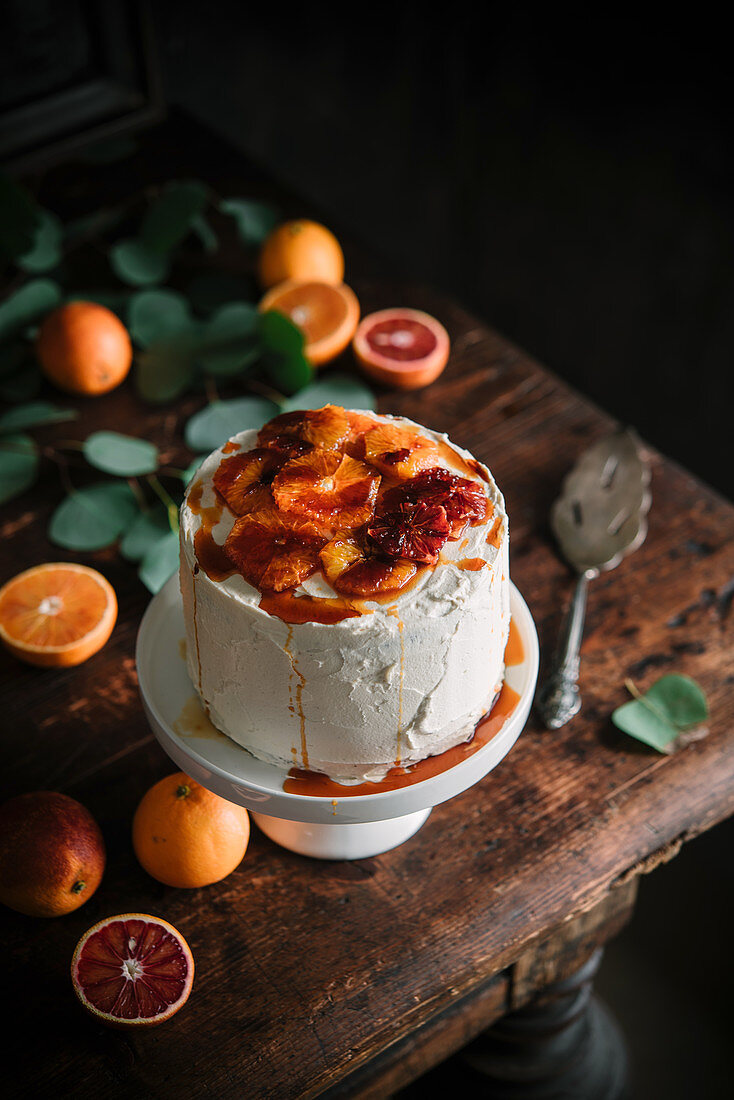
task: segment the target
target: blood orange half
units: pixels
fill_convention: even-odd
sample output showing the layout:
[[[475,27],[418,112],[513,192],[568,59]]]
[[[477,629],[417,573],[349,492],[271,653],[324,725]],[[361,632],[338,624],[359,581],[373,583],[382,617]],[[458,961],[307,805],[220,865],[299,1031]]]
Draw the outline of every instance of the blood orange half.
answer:
[[[193,984],[194,970],[193,956],[184,937],[165,920],[145,914],[129,913],[106,918],[89,929],[78,942],[72,961],[71,973],[74,989],[83,1006],[95,1017],[111,1025],[137,1027],[160,1023],[174,1015],[187,1000]]]
[[[425,312],[404,308],[394,308],[375,312],[363,318],[356,331],[353,341],[353,350],[360,365],[368,376],[386,385],[405,390],[421,388],[434,381],[446,367],[450,346],[448,334],[441,323]]]

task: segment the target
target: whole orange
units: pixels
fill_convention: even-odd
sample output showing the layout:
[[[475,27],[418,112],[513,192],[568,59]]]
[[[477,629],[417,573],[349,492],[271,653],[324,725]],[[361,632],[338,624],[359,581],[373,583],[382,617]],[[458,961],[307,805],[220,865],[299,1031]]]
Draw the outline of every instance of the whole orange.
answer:
[[[50,381],[66,392],[85,395],[97,395],[109,392],[120,384],[128,374],[132,361],[132,345],[126,328],[115,314],[104,306],[85,301],[76,301],[60,307],[47,316],[40,327],[36,343],[36,349],[43,372]]]
[[[268,288],[288,280],[312,280],[332,284],[340,284],[344,277],[344,257],[340,244],[332,232],[319,223],[304,218],[283,223],[270,234],[261,247],[258,269],[261,286]]]
[[[139,862],[151,876],[170,886],[192,888],[208,885],[221,880],[233,871],[243,858],[249,841],[250,825],[247,811],[211,792],[181,771],[159,781],[145,794],[136,811],[133,822],[133,846]]]
[[[40,791],[16,796],[0,806],[0,902],[29,916],[53,917],[74,911],[91,897],[99,885],[105,868],[105,846],[99,826],[86,808],[76,800],[58,792]]]

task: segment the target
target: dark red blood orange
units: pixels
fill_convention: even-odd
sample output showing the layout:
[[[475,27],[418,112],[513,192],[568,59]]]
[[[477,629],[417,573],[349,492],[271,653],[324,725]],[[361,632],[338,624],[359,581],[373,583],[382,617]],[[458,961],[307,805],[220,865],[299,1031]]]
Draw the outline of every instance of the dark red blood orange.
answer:
[[[364,372],[372,378],[386,385],[405,390],[426,386],[438,377],[446,365],[449,356],[450,342],[446,330],[435,318],[421,311],[403,308],[381,310],[366,316],[359,325],[353,340],[353,351]]]
[[[71,973],[74,989],[82,1005],[96,1018],[111,1025],[133,1027],[157,1024],[169,1018],[181,1008],[190,995],[194,974],[193,956],[184,936],[165,920],[145,914],[131,913],[106,918],[89,929],[79,941],[72,960]]]

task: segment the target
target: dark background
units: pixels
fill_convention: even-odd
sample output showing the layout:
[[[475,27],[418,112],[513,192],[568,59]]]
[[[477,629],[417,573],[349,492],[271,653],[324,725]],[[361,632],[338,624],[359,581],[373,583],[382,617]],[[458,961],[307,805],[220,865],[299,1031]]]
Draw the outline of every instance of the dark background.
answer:
[[[163,100],[193,115],[284,182],[336,230],[362,241],[382,257],[384,270],[444,289],[705,480],[733,496],[732,433],[734,322],[734,207],[729,30],[712,8],[587,8],[570,16],[550,5],[543,11],[507,5],[369,8],[248,5],[232,0],[205,3],[159,0],[151,5]],[[640,1100],[728,1095],[731,880],[731,822],[685,848],[680,857],[643,882],[636,920],[609,949],[597,984],[621,1018],[631,1044]],[[90,10],[112,12],[119,22],[124,5],[67,0],[8,0],[1,6],[51,67],[46,75],[71,79],[94,58],[94,41],[78,38]],[[0,72],[0,105],[10,108],[37,75],[32,64],[3,65]],[[116,71],[143,71],[115,31]],[[145,119],[148,104],[130,92],[127,109]],[[13,57],[12,37],[6,31],[4,56]],[[127,27],[134,39],[138,14]]]

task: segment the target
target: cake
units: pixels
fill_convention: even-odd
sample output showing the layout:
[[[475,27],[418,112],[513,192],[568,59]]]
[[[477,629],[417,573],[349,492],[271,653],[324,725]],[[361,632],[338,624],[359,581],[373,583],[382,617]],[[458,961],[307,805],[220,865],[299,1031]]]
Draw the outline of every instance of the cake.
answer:
[[[181,583],[190,677],[214,725],[258,758],[281,767],[314,770],[342,783],[378,780],[397,765],[405,767],[471,739],[478,720],[490,709],[502,684],[509,623],[508,529],[503,499],[488,469],[448,438],[403,418],[329,407],[279,415],[260,431],[242,431],[205,459],[188,487],[181,510]]]

